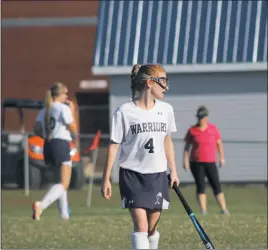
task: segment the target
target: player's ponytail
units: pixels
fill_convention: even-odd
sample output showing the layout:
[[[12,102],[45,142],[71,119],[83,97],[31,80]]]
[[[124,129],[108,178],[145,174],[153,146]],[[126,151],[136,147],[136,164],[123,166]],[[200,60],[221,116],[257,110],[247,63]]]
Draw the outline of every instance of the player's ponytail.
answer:
[[[132,95],[132,99],[135,99],[136,90],[137,86],[138,79],[137,75],[138,77],[139,68],[140,70],[141,65],[137,64],[135,64],[132,69],[131,78],[131,87]]]
[[[67,88],[66,85],[60,82],[55,82],[47,92],[46,94],[45,101],[45,130],[48,141],[49,140],[51,139],[51,135],[50,116],[51,107],[54,100],[54,99],[62,93],[63,93],[64,89]]]
[[[51,135],[50,120],[50,112],[53,100],[52,93],[51,94],[51,89],[49,89],[46,94],[45,99],[45,129],[47,139],[50,140]]]

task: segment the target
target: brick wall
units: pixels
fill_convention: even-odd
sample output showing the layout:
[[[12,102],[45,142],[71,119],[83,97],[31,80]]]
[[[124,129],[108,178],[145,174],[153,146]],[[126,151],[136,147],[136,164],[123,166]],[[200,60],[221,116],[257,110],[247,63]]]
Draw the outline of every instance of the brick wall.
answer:
[[[26,27],[2,28],[2,99],[9,98],[32,98],[43,99],[47,88],[55,81],[62,81],[68,85],[70,96],[74,97],[76,92],[82,91],[79,87],[79,80],[98,79],[107,79],[100,76],[96,77],[91,75],[91,68],[93,61],[93,56],[95,43],[96,25],[92,26],[62,27],[51,26],[49,27]],[[4,1],[2,4],[2,19],[9,18],[59,17],[80,17],[78,16],[94,17],[98,15],[98,1],[38,1],[34,2],[30,1]],[[7,112],[5,130],[18,130],[18,120],[14,112]],[[26,113],[26,130],[30,131],[34,123],[36,112],[30,111]]]

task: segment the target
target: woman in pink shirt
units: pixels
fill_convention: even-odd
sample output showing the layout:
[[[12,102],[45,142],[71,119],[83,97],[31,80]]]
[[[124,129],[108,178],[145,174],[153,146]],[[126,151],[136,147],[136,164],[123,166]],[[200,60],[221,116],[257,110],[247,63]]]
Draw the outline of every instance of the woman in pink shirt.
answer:
[[[220,133],[216,126],[208,122],[208,109],[204,106],[200,106],[197,111],[197,117],[198,121],[196,125],[192,126],[188,131],[185,137],[184,158],[184,166],[185,170],[191,169],[196,184],[198,200],[200,205],[201,210],[201,214],[207,214],[206,200],[205,185],[205,178],[206,176],[212,188],[217,201],[221,209],[221,214],[229,214],[227,209],[224,195],[222,191],[217,168],[216,162],[217,162],[216,152],[218,149],[219,155],[219,164],[221,168],[224,164],[224,152]],[[189,150],[191,146],[190,160],[189,157]]]

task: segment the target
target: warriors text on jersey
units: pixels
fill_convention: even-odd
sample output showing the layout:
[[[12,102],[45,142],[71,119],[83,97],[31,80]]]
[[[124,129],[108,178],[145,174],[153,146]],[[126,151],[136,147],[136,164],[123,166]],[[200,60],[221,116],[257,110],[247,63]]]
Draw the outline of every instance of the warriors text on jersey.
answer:
[[[113,116],[111,135],[111,140],[121,144],[121,150],[119,158],[119,166],[128,169],[141,173],[153,173],[162,172],[167,169],[167,162],[164,145],[164,140],[167,135],[177,131],[173,109],[171,105],[165,102],[157,101],[152,109],[146,110],[137,107],[134,102],[131,101],[120,106],[115,112]]]
[[[70,132],[67,128],[66,125],[70,124],[73,122],[73,118],[72,113],[70,107],[65,104],[59,103],[60,102],[55,102],[51,104],[50,117],[50,121],[51,135],[52,139],[61,139],[69,141],[73,140],[72,139]],[[45,125],[45,109],[42,109],[39,114],[37,118],[37,121],[41,123],[43,132],[43,137],[46,138]]]

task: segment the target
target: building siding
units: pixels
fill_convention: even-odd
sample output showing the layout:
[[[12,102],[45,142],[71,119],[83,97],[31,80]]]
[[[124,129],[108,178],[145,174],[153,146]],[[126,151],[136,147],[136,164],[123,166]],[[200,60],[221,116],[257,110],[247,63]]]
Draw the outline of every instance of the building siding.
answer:
[[[204,104],[210,109],[210,121],[218,126],[221,132],[225,148],[227,166],[220,170],[221,179],[223,182],[244,181],[267,181],[267,77],[266,72],[246,72],[242,75],[238,73],[231,73],[195,74],[191,75],[183,74],[170,74],[169,77],[171,84],[170,91],[166,96],[165,100],[173,106],[176,118],[178,132],[174,134],[174,141],[177,165],[181,178],[182,182],[193,182],[192,175],[182,170],[183,142],[184,136],[188,128],[195,123],[195,111],[198,106]],[[111,96],[110,100],[111,108],[111,115],[118,105],[130,99],[130,84],[128,76],[113,76],[111,79]],[[116,164],[113,175],[114,181],[118,181],[118,169]]]
[[[97,16],[98,13],[99,1],[2,1],[1,6],[2,10],[1,11],[1,15],[2,19],[7,18],[21,18],[50,17],[64,17],[87,16]]]

